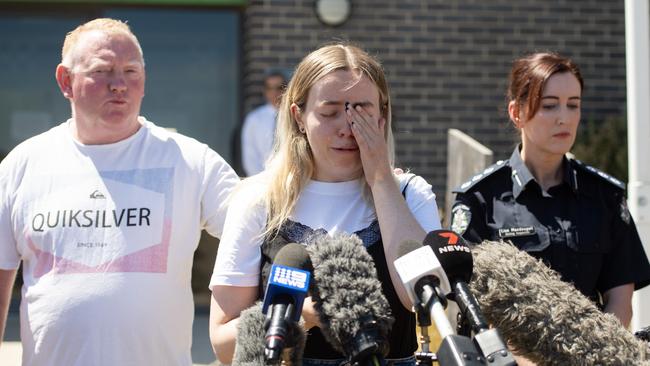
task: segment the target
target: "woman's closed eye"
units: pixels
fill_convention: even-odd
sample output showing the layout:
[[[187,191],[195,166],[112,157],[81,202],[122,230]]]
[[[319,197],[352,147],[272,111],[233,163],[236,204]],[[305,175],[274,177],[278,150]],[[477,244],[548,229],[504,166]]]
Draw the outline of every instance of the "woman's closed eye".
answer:
[[[325,118],[334,118],[338,116],[339,112],[338,110],[331,110],[329,111],[323,111],[319,112],[319,115]]]

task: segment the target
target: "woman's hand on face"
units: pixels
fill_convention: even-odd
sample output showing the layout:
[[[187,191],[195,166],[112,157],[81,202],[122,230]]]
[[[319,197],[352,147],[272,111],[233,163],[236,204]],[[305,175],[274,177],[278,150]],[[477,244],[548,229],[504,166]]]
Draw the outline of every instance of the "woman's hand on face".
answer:
[[[384,137],[384,133],[386,126],[386,121],[382,116],[378,119],[372,115],[360,105],[348,105],[346,109],[347,119],[358,146],[365,177],[370,188],[377,182],[385,180],[392,177],[388,154],[388,147]]]
[[[315,326],[321,327],[319,316],[317,312],[314,307],[314,302],[311,296],[306,297],[304,301],[301,315],[304,320],[304,329],[308,330]]]

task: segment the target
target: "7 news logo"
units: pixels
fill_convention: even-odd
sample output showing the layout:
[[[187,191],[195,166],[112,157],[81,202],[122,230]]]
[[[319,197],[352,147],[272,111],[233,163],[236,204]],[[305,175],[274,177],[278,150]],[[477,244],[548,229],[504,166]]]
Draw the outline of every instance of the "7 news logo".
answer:
[[[442,232],[438,232],[438,236],[443,239],[441,241],[447,240],[447,245],[441,245],[438,249],[439,253],[441,254],[449,252],[462,252],[471,253],[469,248],[459,236],[455,233],[451,231],[446,231]]]
[[[271,268],[273,269],[273,273],[271,278],[273,283],[282,285],[302,290],[306,290],[309,282],[309,272],[289,267],[275,265]]]

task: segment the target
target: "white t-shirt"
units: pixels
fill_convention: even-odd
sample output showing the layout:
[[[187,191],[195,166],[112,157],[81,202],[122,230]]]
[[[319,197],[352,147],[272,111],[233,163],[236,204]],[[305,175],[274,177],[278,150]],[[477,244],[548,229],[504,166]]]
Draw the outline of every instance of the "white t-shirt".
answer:
[[[264,231],[268,212],[260,199],[260,195],[265,193],[265,187],[259,178],[236,191],[229,207],[226,222],[210,284],[210,289],[217,285],[247,286],[258,286],[261,256],[260,249],[263,239],[260,234]],[[362,180],[356,180],[340,183],[330,183],[310,181],[301,194],[290,219],[295,222],[305,225],[315,230],[324,229],[329,235],[339,232],[352,233],[367,228],[376,218],[374,207],[370,206],[364,198]],[[426,232],[441,228],[435,196],[430,185],[422,177],[416,176],[409,182],[406,192],[406,203],[416,219]],[[402,174],[398,176],[401,191],[412,174]]]
[[[82,145],[72,138],[69,121],[26,141],[14,149],[0,165],[0,269],[16,269],[22,260],[24,281],[20,311],[23,364],[60,366],[117,365],[191,365],[191,332],[194,309],[190,282],[193,257],[202,229],[220,237],[225,219],[227,197],[239,179],[227,163],[215,151],[193,139],[160,128],[140,117],[142,126],[136,134],[120,142],[104,145]]]
[[[246,117],[242,129],[241,140],[242,162],[245,173],[249,176],[254,175],[264,170],[264,165],[272,150],[276,124],[277,109],[272,105],[267,103],[251,111]]]

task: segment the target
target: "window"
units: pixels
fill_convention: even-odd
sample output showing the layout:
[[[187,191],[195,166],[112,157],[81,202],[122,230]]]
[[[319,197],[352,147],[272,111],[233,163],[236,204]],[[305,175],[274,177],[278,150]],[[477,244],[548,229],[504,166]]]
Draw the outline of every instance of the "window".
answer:
[[[229,8],[118,7],[72,6],[68,9],[54,10],[32,4],[5,9],[0,5],[0,74],[3,81],[0,85],[0,155],[4,155],[22,141],[61,123],[70,117],[69,102],[61,95],[54,77],[55,66],[59,63],[62,44],[66,33],[85,21],[98,17],[109,17],[127,21],[143,47],[147,73],[146,90],[141,114],[159,126],[171,128],[206,143],[232,164],[233,160],[233,134],[240,122],[240,14],[238,10]]]

